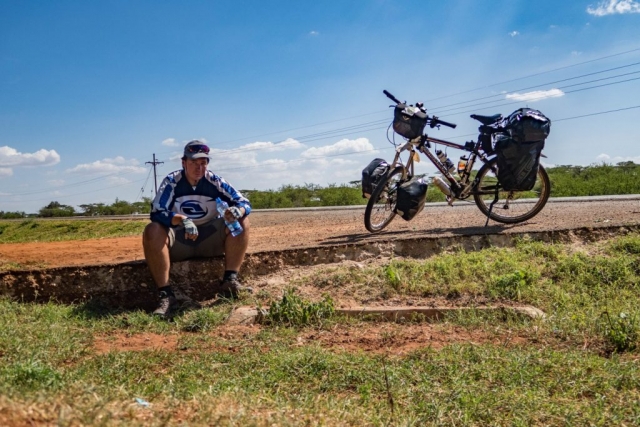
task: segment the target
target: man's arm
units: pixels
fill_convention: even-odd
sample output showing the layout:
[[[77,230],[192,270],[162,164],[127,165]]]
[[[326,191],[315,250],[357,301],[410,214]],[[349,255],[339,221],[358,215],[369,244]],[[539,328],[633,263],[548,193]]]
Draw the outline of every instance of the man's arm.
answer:
[[[218,176],[214,176],[217,180],[216,184],[219,189],[226,200],[231,206],[236,207],[241,211],[243,217],[249,215],[251,211],[251,205],[249,200],[245,197],[225,180]]]
[[[164,178],[156,195],[152,203],[150,217],[150,221],[158,222],[167,227],[179,225],[184,217],[183,215],[177,214],[171,210],[174,201],[176,181],[172,175],[170,175]]]

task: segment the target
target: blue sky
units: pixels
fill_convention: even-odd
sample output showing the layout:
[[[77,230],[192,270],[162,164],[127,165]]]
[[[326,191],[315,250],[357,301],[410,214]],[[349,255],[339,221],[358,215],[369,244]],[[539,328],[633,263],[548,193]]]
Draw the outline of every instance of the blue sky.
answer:
[[[423,101],[430,112],[459,125],[430,132],[435,136],[461,143],[474,137],[477,125],[468,114],[507,114],[524,105],[540,110],[553,120],[552,129],[545,151],[547,165],[610,163],[640,159],[640,0],[575,0],[570,2],[511,0],[479,1],[386,0],[324,1],[14,1],[0,1],[0,210],[35,212],[53,200],[73,206],[89,203],[112,203],[117,199],[133,202],[154,194],[154,182],[149,163],[156,154],[158,179],[178,168],[183,143],[196,138],[206,140],[215,155],[210,167],[239,189],[275,189],[284,184],[316,184],[343,183],[359,179],[362,168],[374,157],[392,158],[393,148],[388,142],[386,129],[393,116],[383,88],[410,102]],[[422,161],[417,171],[433,174],[434,168]],[[455,161],[462,153],[450,149],[448,154]]]

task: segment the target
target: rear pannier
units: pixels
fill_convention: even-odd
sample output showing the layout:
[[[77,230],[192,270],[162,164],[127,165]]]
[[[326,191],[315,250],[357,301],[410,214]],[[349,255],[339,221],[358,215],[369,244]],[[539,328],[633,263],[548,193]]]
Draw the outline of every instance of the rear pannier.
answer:
[[[540,155],[544,147],[545,141],[527,142],[519,142],[507,136],[500,136],[496,135],[496,142],[495,149],[497,156],[498,179],[503,189],[507,191],[528,191],[533,189],[536,181],[539,164]]]
[[[545,145],[545,141],[550,132],[551,121],[539,111],[527,108],[521,108],[510,115],[500,123],[500,127],[504,129],[503,133],[494,135],[495,149],[497,156],[498,178],[503,189],[507,191],[528,191],[533,189],[536,181],[540,156]]]
[[[421,111],[418,107],[408,106],[402,103],[395,106],[394,113],[393,128],[395,132],[404,137],[409,139],[413,139],[422,135],[427,122],[427,114]]]
[[[428,185],[422,178],[414,177],[408,181],[399,185],[397,191],[397,200],[395,209],[395,213],[399,215],[407,221],[413,219],[425,206]]]
[[[386,175],[389,169],[389,164],[384,159],[376,158],[366,167],[362,171],[362,183],[361,181],[363,198],[369,198],[377,185]]]

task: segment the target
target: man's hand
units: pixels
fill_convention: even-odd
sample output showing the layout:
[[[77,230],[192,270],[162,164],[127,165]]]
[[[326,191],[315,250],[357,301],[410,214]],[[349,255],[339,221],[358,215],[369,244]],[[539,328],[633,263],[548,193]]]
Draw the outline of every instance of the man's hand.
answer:
[[[184,227],[185,231],[185,235],[186,239],[196,240],[198,236],[198,231],[197,227],[191,219],[187,217],[182,220],[182,223]]]
[[[227,212],[225,212],[225,217],[227,216],[226,214],[229,213],[233,216],[233,219],[240,219],[244,213],[239,207],[235,206],[231,206],[228,210],[227,208]]]

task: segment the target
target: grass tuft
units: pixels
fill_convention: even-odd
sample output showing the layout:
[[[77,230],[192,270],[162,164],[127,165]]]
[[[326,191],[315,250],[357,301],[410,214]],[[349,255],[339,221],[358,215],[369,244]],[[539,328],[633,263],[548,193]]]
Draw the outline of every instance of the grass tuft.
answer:
[[[259,317],[259,322],[268,325],[274,325],[291,327],[295,327],[311,325],[321,325],[324,320],[332,317],[335,312],[334,303],[331,297],[325,294],[320,302],[309,302],[304,300],[296,294],[295,289],[290,288],[285,290],[284,294],[281,301],[275,301],[271,303],[268,311]],[[262,309],[258,311],[264,312]]]
[[[619,353],[628,351],[632,351],[637,348],[640,324],[639,326],[637,313],[632,315],[622,312],[612,318],[608,312],[604,312],[601,316],[599,324],[599,329],[612,350]]]

